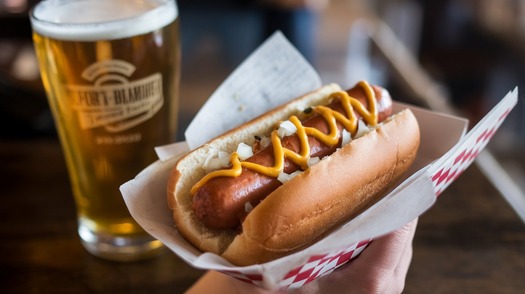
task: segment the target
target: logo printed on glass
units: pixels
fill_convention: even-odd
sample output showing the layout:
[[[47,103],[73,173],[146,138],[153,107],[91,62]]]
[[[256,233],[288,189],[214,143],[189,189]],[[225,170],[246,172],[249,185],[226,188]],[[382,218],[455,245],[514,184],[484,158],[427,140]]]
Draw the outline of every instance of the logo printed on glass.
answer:
[[[162,76],[159,72],[137,80],[129,81],[128,79],[135,70],[135,66],[125,61],[119,60],[106,60],[92,64],[83,71],[82,78],[92,83],[92,85],[66,85],[72,110],[77,111],[81,128],[88,129],[99,127],[103,127],[110,132],[119,132],[130,128],[147,120],[160,110],[163,104],[162,83]]]

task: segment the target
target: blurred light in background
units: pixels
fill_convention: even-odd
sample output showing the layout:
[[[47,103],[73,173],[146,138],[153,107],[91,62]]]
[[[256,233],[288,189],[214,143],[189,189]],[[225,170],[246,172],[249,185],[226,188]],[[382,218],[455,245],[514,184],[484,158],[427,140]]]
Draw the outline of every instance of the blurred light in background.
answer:
[[[13,13],[23,13],[27,12],[28,4],[27,0],[0,0],[0,9],[6,11],[4,12]]]

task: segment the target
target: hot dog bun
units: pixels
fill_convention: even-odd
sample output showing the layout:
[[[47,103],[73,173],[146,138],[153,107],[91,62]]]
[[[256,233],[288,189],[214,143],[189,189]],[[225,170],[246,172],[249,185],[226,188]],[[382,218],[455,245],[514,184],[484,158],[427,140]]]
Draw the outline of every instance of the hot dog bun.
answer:
[[[378,127],[362,137],[352,141],[318,163],[279,187],[250,212],[242,224],[242,232],[231,230],[214,230],[203,225],[195,216],[192,209],[191,187],[205,175],[205,170],[200,168],[211,151],[222,150],[234,152],[240,142],[251,144],[255,135],[269,133],[278,121],[287,119],[291,115],[312,105],[322,104],[329,94],[341,90],[339,86],[332,84],[300,97],[220,136],[191,152],[179,160],[173,170],[168,183],[168,200],[177,227],[182,236],[200,250],[219,254],[232,263],[241,266],[266,262],[290,254],[312,244],[334,228],[354,217],[379,199],[384,190],[408,169],[415,158],[419,145],[419,127],[416,119],[409,109],[394,115]]]

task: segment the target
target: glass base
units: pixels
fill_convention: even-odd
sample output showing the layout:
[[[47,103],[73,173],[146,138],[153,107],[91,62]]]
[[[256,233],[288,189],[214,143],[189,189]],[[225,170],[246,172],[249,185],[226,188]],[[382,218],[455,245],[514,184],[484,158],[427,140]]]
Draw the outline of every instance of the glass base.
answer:
[[[87,251],[96,256],[105,259],[115,261],[136,261],[151,258],[165,252],[165,248],[161,242],[146,234],[144,235],[129,237],[114,236],[110,235],[97,233],[93,231],[85,224],[84,225],[80,219],[79,221],[78,232],[83,246]]]

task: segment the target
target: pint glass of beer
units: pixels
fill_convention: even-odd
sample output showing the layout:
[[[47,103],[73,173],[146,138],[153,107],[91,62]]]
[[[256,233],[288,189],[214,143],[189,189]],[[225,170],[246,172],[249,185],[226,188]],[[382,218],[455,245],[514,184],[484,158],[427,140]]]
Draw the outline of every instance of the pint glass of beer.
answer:
[[[87,250],[97,256],[114,260],[136,260],[154,255],[162,250],[162,244],[145,233],[129,214],[119,190],[120,185],[131,179],[145,167],[155,161],[154,147],[174,141],[177,123],[180,58],[178,10],[175,0],[49,0],[40,2],[30,13],[34,41],[42,79],[53,115],[67,165],[78,214],[78,232],[82,243]]]

